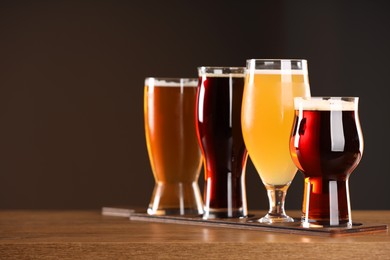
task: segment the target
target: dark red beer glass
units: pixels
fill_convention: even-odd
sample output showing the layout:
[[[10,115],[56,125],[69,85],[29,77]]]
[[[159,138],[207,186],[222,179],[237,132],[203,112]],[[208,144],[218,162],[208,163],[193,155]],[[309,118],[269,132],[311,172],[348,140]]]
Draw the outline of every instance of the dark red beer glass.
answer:
[[[244,76],[245,68],[241,67],[198,67],[199,76],[196,106],[196,126],[198,139],[204,158],[204,171],[205,175],[204,196],[204,219],[211,218],[243,217],[247,216],[247,208],[245,182],[245,170],[247,158],[247,153],[243,139],[241,128],[241,107],[244,84]]]
[[[363,139],[358,114],[358,97],[313,97],[311,98],[295,98],[295,117],[290,146],[292,158],[297,167],[303,172],[305,179],[302,221],[304,228],[313,225],[329,226],[352,225],[348,180],[350,175],[360,162],[363,151]]]

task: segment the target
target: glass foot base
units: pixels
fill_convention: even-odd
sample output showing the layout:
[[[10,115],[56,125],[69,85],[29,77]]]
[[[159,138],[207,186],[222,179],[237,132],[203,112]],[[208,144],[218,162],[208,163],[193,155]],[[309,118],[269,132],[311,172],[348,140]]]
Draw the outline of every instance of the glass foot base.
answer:
[[[294,219],[286,215],[279,215],[269,214],[268,212],[268,214],[258,220],[258,222],[263,223],[281,223],[290,222],[294,222]]]
[[[344,227],[351,228],[353,225],[352,220],[347,218],[348,219],[338,219],[337,223],[331,223],[330,219],[328,218],[306,219],[306,215],[303,215],[301,221],[303,227]]]
[[[243,208],[235,209],[230,209],[230,210],[225,208],[223,209],[209,209],[205,208],[204,210],[203,219],[209,219],[228,218],[246,218],[248,214],[247,215],[247,210],[241,209]]]
[[[146,212],[150,215],[203,215],[203,204],[201,196],[197,182],[189,183],[184,183],[180,182],[176,183],[171,183],[157,182],[155,186],[149,206]]]
[[[201,216],[202,214],[202,212],[198,210],[189,208],[190,209],[184,208],[162,208],[156,209],[149,207],[147,210],[147,214],[152,215],[162,216],[165,215],[176,215],[197,216]]]

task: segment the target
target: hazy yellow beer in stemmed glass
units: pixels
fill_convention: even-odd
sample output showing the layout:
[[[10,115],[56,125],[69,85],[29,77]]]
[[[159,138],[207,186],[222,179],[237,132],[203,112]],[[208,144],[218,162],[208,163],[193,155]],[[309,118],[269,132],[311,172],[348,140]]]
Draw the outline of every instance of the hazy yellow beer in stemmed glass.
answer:
[[[270,206],[268,214],[258,220],[264,223],[287,222],[293,222],[292,218],[286,215],[284,207],[285,198],[287,190],[297,171],[297,169],[292,160],[290,154],[289,145],[294,116],[294,97],[310,97],[310,91],[306,60],[266,60],[253,59],[247,60],[246,75],[242,106],[242,130],[245,144],[247,148],[249,155],[267,190]]]

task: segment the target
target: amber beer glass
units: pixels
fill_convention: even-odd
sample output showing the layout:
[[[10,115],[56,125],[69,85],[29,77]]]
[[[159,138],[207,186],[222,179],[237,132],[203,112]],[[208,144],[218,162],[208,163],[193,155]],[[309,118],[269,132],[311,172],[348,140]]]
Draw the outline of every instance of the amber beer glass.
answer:
[[[195,106],[197,86],[197,79],[172,78],[146,78],[144,92],[144,112],[145,132],[148,152],[152,170],[154,175],[155,185],[152,197],[147,212],[152,215],[201,215],[203,212],[203,204],[198,184],[198,180],[202,164],[202,155],[197,140],[195,125]]]
[[[266,60],[252,59],[247,61],[247,68],[243,98],[242,105],[242,128],[245,144],[251,159],[266,188],[269,200],[269,213],[257,221],[264,223],[289,222],[293,222],[292,218],[286,215],[284,207],[286,194],[289,186],[298,170],[290,157],[289,143],[294,117],[294,97],[303,96],[310,96],[310,91],[308,79],[307,63],[306,60]]]
[[[241,109],[244,81],[244,73],[245,71],[243,67],[198,67],[199,77],[199,82],[196,106],[196,124],[199,143],[205,160],[204,211],[203,219],[214,218],[237,218],[247,216],[247,208],[245,182],[245,170],[247,158],[247,153],[243,139],[241,128]]]
[[[363,151],[363,138],[358,113],[358,97],[315,97],[310,98],[295,98],[295,121],[290,144],[291,155],[295,164],[304,175],[305,184],[304,189],[302,223],[305,228],[313,225],[330,226],[352,226],[352,222],[348,182],[350,174],[357,166],[361,159]]]

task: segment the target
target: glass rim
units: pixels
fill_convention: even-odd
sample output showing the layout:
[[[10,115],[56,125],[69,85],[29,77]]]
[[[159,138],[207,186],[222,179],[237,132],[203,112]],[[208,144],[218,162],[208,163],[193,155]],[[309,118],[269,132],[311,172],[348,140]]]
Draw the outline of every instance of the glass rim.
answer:
[[[307,59],[247,59],[246,62],[246,68],[250,73],[264,71],[268,73],[276,72],[298,73],[302,73],[307,74]]]
[[[145,86],[149,86],[166,87],[186,87],[186,86],[190,87],[197,86],[198,84],[198,78],[190,78],[170,77],[146,77],[144,82]]]
[[[343,100],[345,101],[352,100],[350,101],[355,100],[360,98],[357,96],[312,96],[310,97],[294,97],[294,100],[303,100],[307,101],[312,100]]]
[[[198,70],[198,75],[200,76],[204,75],[217,76],[230,76],[245,77],[246,67],[241,66],[231,66],[233,67],[225,66],[201,66],[197,68]]]
[[[338,111],[342,110],[343,111],[348,111],[346,110],[352,111],[357,110],[358,107],[359,97],[345,96],[336,97],[328,96],[315,96],[313,97],[294,97],[294,109],[299,111],[303,110]]]
[[[253,59],[249,59],[245,60],[248,62],[249,61],[261,61],[274,62],[287,61],[291,61],[296,62],[303,61],[307,62],[307,59],[300,59],[296,58],[288,59],[265,59],[251,58]]]

